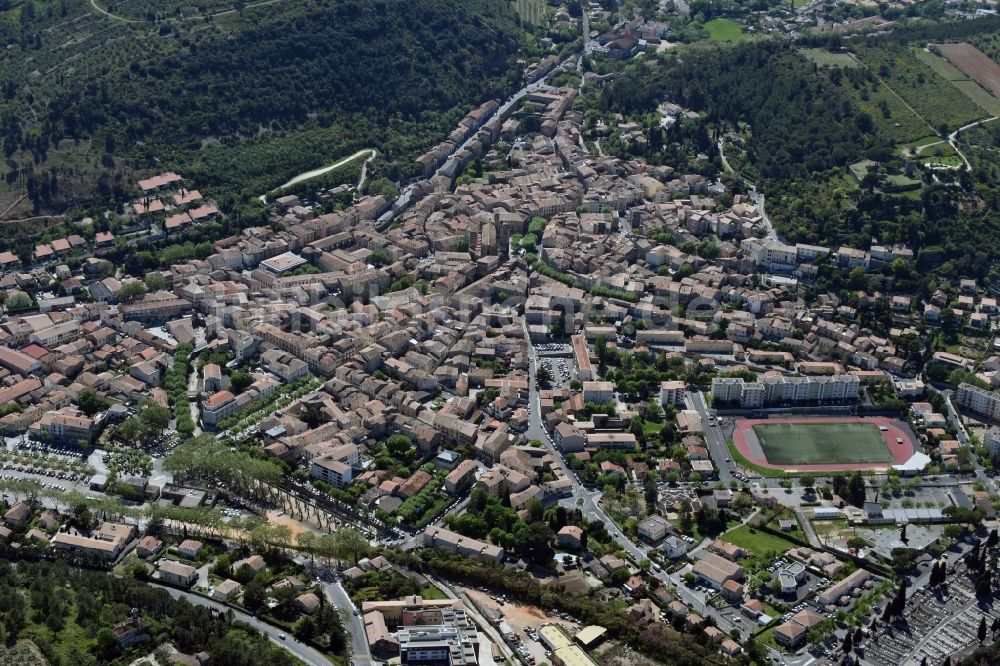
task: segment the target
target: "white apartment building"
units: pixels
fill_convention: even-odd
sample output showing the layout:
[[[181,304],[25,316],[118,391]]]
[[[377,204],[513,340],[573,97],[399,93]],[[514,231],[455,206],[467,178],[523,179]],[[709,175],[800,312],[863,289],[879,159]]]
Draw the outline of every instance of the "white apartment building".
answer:
[[[861,381],[854,375],[798,377],[776,376],[764,377],[755,382],[747,382],[741,378],[714,378],[712,385],[713,400],[720,403],[738,404],[745,409],[752,409],[773,404],[816,404],[842,402],[857,400]]]
[[[961,407],[996,420],[1000,420],[1000,394],[965,383],[961,383],[956,394],[956,403]]]
[[[760,268],[771,270],[793,267],[797,264],[798,253],[795,246],[786,245],[773,239],[763,239],[751,238],[741,241],[741,247]]]
[[[660,387],[660,395],[659,397],[661,405],[675,405],[683,403],[686,393],[685,383],[682,381],[662,381]]]

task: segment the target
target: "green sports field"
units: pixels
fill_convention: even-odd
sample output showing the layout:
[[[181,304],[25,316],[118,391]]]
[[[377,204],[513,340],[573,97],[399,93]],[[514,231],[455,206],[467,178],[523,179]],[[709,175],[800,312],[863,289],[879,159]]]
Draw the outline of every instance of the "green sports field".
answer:
[[[783,424],[753,425],[753,429],[762,450],[769,463],[779,465],[842,464],[890,463],[893,458],[877,426],[870,423],[795,423]]]

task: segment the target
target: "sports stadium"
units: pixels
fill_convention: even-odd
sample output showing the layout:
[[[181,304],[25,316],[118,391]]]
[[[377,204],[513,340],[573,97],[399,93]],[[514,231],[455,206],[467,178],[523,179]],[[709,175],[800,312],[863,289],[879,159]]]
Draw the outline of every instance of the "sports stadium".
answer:
[[[883,417],[863,418],[794,418],[788,417],[761,420],[741,419],[736,422],[733,434],[733,444],[741,456],[757,467],[788,472],[826,472],[864,470],[883,470],[895,466],[905,466],[918,452],[912,432],[898,420]]]

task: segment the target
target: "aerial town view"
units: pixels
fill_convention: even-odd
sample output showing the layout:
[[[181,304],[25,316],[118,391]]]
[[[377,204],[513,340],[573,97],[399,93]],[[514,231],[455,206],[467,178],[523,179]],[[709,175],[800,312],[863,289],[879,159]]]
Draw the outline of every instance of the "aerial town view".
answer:
[[[983,666],[1000,664],[1000,23],[994,0],[734,0],[0,0],[0,664],[69,666],[276,665],[572,666],[741,665]]]

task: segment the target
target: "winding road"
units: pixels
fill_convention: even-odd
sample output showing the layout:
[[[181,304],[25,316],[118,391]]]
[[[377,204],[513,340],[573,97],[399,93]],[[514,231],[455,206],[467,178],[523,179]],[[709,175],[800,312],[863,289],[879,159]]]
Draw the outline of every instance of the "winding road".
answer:
[[[362,167],[362,172],[357,186],[358,190],[363,184],[366,177],[368,164],[378,155],[376,149],[363,149],[330,165],[322,167],[301,173],[295,176],[282,185],[259,197],[262,202],[266,203],[266,197],[270,194],[324,174],[341,167],[365,155],[368,155]]]
[[[252,627],[308,665],[317,665],[329,664],[329,660],[323,654],[311,647],[286,634],[281,630],[266,623],[252,616],[196,594],[148,581],[149,585],[166,590],[172,597],[184,600],[194,605],[208,608],[223,614],[232,612],[235,619]]]
[[[963,161],[965,166],[965,171],[971,171],[972,167],[965,155],[958,147],[957,142],[957,137],[960,132],[970,129],[980,125],[997,119],[997,116],[992,116],[966,125],[959,128],[948,135],[948,142]]]

